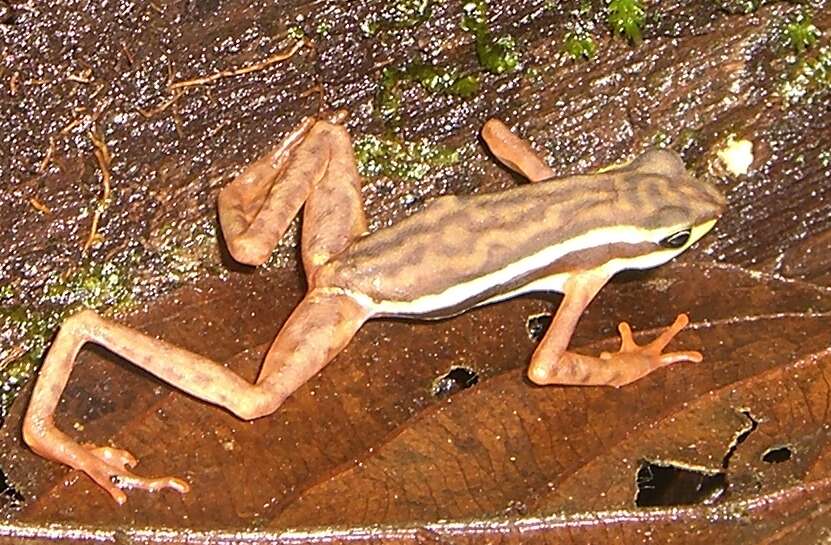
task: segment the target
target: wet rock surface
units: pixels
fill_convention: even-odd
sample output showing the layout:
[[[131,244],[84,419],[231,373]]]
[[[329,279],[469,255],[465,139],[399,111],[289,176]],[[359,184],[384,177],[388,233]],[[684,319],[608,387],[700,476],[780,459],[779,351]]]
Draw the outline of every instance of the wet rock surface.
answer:
[[[694,173],[717,184],[728,195],[728,209],[712,233],[673,264],[656,271],[623,276],[606,287],[581,320],[572,345],[589,354],[612,348],[619,318],[651,333],[684,310],[694,322],[676,343],[705,353],[703,364],[677,366],[624,389],[533,388],[522,376],[534,344],[527,331],[528,318],[554,309],[545,301],[521,299],[434,324],[377,321],[365,326],[344,354],[270,417],[249,424],[174,392],[101,350],[85,350],[59,410],[58,425],[81,440],[127,447],[140,457],[139,473],[184,475],[194,488],[190,495],[133,493],[121,509],[84,477],[33,456],[18,440],[25,393],[12,408],[3,428],[2,465],[10,487],[5,513],[11,525],[47,538],[45,525],[58,522],[78,531],[115,528],[112,539],[164,538],[158,528],[227,532],[260,530],[292,540],[287,528],[313,528],[315,540],[473,541],[484,532],[507,541],[594,540],[613,532],[634,543],[651,536],[738,542],[812,540],[827,526],[831,478],[828,469],[828,371],[831,341],[831,94],[829,90],[831,14],[825,1],[803,6],[773,2],[750,12],[714,2],[663,2],[649,6],[639,46],[609,34],[603,3],[491,3],[486,15],[491,34],[514,37],[522,68],[497,75],[482,69],[473,34],[462,29],[463,3],[438,3],[405,24],[394,3],[190,1],[44,4],[0,1],[0,211],[3,363],[6,375],[24,377],[65,310],[85,303],[229,365],[251,380],[266,346],[303,292],[293,228],[264,270],[251,271],[230,262],[216,233],[215,193],[244,165],[267,150],[304,115],[316,113],[322,97],[328,107],[349,109],[352,136],[387,138],[456,150],[454,158],[366,178],[364,197],[373,230],[406,216],[439,194],[493,191],[519,182],[487,156],[476,135],[485,119],[497,115],[531,141],[560,175],[582,172],[627,158],[655,143],[678,150]],[[693,505],[641,509],[634,502],[644,461],[726,475],[724,492]],[[380,97],[387,67],[402,69],[419,62],[479,78],[479,89],[466,98],[407,81],[398,87],[398,108],[385,118]],[[598,54],[588,61],[574,61],[562,47],[577,18],[591,27]],[[751,141],[753,158],[746,175],[730,175],[717,155],[731,139]],[[786,25],[808,8],[822,36],[802,52],[789,45]],[[455,366],[475,371],[476,385],[435,398],[432,385]],[[764,453],[786,445],[793,451],[789,460],[770,465]],[[286,61],[268,61],[305,38],[308,42]],[[739,444],[748,414],[759,424]]]

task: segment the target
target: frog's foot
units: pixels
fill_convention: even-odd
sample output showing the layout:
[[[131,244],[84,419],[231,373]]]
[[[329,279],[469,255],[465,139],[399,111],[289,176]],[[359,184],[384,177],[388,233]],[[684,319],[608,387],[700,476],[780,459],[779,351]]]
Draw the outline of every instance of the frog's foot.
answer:
[[[607,384],[616,387],[620,387],[631,383],[666,365],[682,361],[699,362],[703,360],[702,353],[695,351],[686,351],[661,353],[671,340],[690,322],[686,314],[679,314],[674,323],[661,333],[658,337],[648,344],[640,346],[635,343],[630,326],[625,322],[621,322],[618,327],[621,339],[621,346],[618,352],[614,353],[604,352],[600,354],[600,359],[605,361],[607,365],[613,366]]]
[[[131,453],[125,450],[108,447],[97,447],[93,445],[84,445],[92,458],[81,461],[78,468],[83,471],[108,492],[119,505],[125,504],[127,497],[121,488],[138,488],[153,492],[167,488],[183,493],[189,492],[189,485],[184,480],[173,477],[147,478],[140,477],[127,470],[133,468],[139,462]]]

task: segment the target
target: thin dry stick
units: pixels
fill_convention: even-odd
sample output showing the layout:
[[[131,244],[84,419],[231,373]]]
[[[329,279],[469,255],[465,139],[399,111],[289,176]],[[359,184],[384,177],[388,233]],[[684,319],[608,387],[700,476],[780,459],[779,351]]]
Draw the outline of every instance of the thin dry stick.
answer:
[[[11,96],[16,96],[18,89],[18,84],[20,75],[20,71],[15,71],[12,75],[9,82],[9,87]]]
[[[137,110],[142,116],[146,118],[150,118],[162,112],[168,108],[181,98],[184,94],[182,91],[176,90],[173,96],[169,98],[157,106],[151,109],[147,110],[141,108],[137,108]]]
[[[135,64],[135,58],[131,51],[130,50],[124,43],[125,42],[121,42],[121,45],[122,49],[126,56],[129,64],[131,66]]]
[[[27,353],[28,353],[28,349],[24,348],[20,343],[11,348],[4,357],[0,361],[0,372],[5,371],[8,366],[13,363],[19,359]]]
[[[38,170],[41,173],[45,172],[50,164],[54,154],[56,146],[56,142],[54,136],[49,136],[49,146],[47,150],[46,154],[44,158],[40,164]]]
[[[95,244],[104,238],[98,232],[98,227],[101,215],[109,204],[111,192],[110,179],[111,181],[110,165],[112,160],[112,156],[98,127],[95,127],[95,131],[89,130],[88,135],[94,147],[94,153],[102,174],[102,193],[93,215],[89,235],[84,245],[82,250],[84,254]]]
[[[278,53],[261,61],[245,66],[233,69],[223,70],[207,76],[171,83],[168,89],[173,90],[208,84],[224,78],[237,76],[260,70],[278,62],[288,59],[298,52],[306,43],[304,40],[300,40],[286,51]]]
[[[73,73],[69,73],[66,78],[67,80],[76,82],[81,83],[90,83],[93,79],[93,70],[90,68],[84,68],[81,72],[77,74]]]
[[[51,209],[41,202],[35,197],[30,197],[29,202],[34,209],[44,214],[51,214]]]
[[[85,114],[84,116],[74,119],[59,131],[59,135],[65,135],[72,131],[74,128],[84,122],[89,117]]]
[[[299,97],[306,97],[314,94],[318,94],[318,115],[322,114],[324,107],[326,103],[325,96],[325,89],[321,83],[318,83],[313,86],[300,94]]]

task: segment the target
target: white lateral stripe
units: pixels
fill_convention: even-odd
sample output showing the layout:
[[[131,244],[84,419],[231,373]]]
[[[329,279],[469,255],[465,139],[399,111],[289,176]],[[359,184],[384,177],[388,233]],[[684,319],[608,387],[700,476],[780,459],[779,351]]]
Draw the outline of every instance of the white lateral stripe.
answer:
[[[653,240],[657,232],[631,226],[617,226],[617,227],[596,229],[579,236],[543,249],[535,254],[508,265],[502,269],[474,279],[466,283],[453,286],[440,293],[423,296],[410,302],[394,301],[376,301],[373,306],[377,313],[392,314],[424,314],[458,305],[493,286],[507,283],[511,280],[529,272],[542,268],[571,253],[603,245],[610,242],[635,244]],[[521,288],[510,292],[514,294],[521,293]],[[672,227],[665,230],[672,233]]]

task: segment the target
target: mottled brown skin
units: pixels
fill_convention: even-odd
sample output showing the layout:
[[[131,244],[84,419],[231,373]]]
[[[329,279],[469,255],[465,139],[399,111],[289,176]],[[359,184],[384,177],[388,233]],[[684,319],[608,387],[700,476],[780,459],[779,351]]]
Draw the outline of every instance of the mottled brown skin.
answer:
[[[501,269],[514,262],[592,229],[629,225],[649,229],[678,220],[696,224],[711,218],[713,211],[722,207],[720,197],[711,187],[689,177],[679,159],[671,152],[652,150],[629,166],[600,174],[554,179],[497,193],[471,196],[446,196],[435,200],[422,211],[388,228],[356,241],[318,273],[315,283],[358,291],[377,301],[411,301],[421,296],[442,292],[448,288]],[[504,287],[504,292],[557,272],[567,272],[576,268],[596,269],[614,257],[632,257],[660,250],[657,241],[632,244],[610,238],[603,247],[588,248],[550,264],[545,264]],[[704,204],[691,215],[687,210],[685,201],[692,197]],[[471,293],[471,300],[462,308],[469,308],[488,298]]]
[[[138,461],[125,450],[80,445],[56,428],[52,418],[79,351],[86,342],[98,343],[188,394],[226,409],[246,420],[274,413],[284,400],[335,357],[368,318],[387,315],[433,317],[450,315],[521,291],[544,288],[564,292],[564,299],[546,335],[532,358],[528,376],[537,384],[625,385],[670,362],[702,360],[699,352],[660,353],[688,321],[684,314],[654,342],[642,348],[634,344],[628,325],[621,323],[622,351],[593,357],[567,352],[568,342],[584,308],[614,273],[623,268],[655,266],[684,250],[711,227],[725,203],[716,189],[689,176],[679,158],[670,152],[652,150],[629,165],[599,174],[558,179],[530,147],[495,119],[484,125],[483,136],[497,159],[537,183],[500,193],[469,197],[441,197],[421,212],[392,227],[368,235],[360,194],[361,184],[341,111],[324,120],[304,119],[273,151],[249,166],[221,192],[218,202],[221,225],[231,254],[242,263],[257,265],[266,261],[294,216],[304,206],[302,257],[310,289],[276,336],[254,384],[247,382],[221,364],[85,311],[65,320],[43,363],[24,422],[23,437],[35,452],[85,472],[120,504],[127,500],[122,488],[189,490],[186,482],[172,477],[145,479],[129,471]],[[678,230],[686,236],[680,246],[668,248],[659,241]]]

